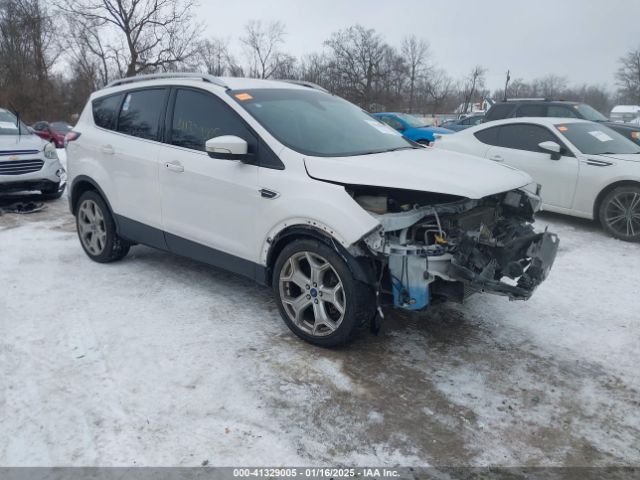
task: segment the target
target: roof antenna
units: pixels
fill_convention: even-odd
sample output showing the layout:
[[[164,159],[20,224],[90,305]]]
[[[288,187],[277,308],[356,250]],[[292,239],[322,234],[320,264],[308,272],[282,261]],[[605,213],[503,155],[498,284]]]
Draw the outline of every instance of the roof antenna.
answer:
[[[504,93],[504,101],[506,102],[508,98],[507,95],[508,84],[509,84],[511,78],[510,75],[510,70],[508,70],[506,75],[506,79]]]
[[[21,125],[20,116],[19,112],[12,103],[10,103],[10,107],[13,111],[14,114],[16,118],[16,124],[18,131],[19,138],[22,134],[21,129]]]

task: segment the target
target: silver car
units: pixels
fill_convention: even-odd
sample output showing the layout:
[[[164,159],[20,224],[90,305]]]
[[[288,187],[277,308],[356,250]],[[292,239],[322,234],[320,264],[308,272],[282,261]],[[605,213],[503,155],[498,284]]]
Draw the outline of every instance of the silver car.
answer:
[[[50,198],[59,198],[63,193],[66,186],[66,172],[59,160],[55,146],[44,141],[39,137],[31,133],[27,126],[17,120],[16,116],[4,109],[0,109],[0,193],[20,191],[38,191]]]

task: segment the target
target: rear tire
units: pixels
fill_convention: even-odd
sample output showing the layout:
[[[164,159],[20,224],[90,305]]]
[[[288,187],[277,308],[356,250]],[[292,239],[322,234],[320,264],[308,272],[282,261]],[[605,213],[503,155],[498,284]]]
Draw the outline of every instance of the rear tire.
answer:
[[[631,242],[640,242],[640,186],[634,185],[623,185],[612,190],[604,197],[600,205],[599,212],[599,219],[602,226],[605,231],[612,236],[621,240]]]
[[[99,263],[107,263],[119,260],[126,256],[130,248],[130,243],[118,236],[113,218],[105,202],[96,191],[87,191],[81,195],[76,212],[76,225],[79,239],[83,249],[89,258]]]
[[[356,329],[370,319],[375,307],[375,299],[372,289],[367,285],[355,279],[348,265],[336,251],[323,242],[312,239],[300,239],[288,244],[281,252],[275,264],[273,279],[274,294],[281,316],[293,333],[307,342],[324,347],[332,347],[347,343],[351,340]]]

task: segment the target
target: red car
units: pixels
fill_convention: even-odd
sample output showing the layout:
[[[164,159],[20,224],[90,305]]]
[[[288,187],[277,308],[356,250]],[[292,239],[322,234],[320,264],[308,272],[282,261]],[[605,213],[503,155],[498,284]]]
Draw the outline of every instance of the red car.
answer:
[[[72,130],[71,126],[65,122],[55,122],[49,123],[45,121],[39,121],[32,125],[35,134],[47,141],[53,142],[57,148],[63,148],[64,146],[65,135]]]

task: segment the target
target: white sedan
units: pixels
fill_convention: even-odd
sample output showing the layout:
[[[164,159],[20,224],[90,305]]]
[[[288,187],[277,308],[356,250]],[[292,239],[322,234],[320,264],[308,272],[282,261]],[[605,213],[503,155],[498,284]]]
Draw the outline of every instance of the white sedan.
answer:
[[[529,173],[542,188],[540,192],[545,210],[579,217],[599,220],[605,230],[616,238],[627,241],[640,241],[640,147],[606,126],[583,120],[555,118],[513,118],[481,124],[452,135],[444,136],[435,142],[435,147],[479,156],[514,167]]]

